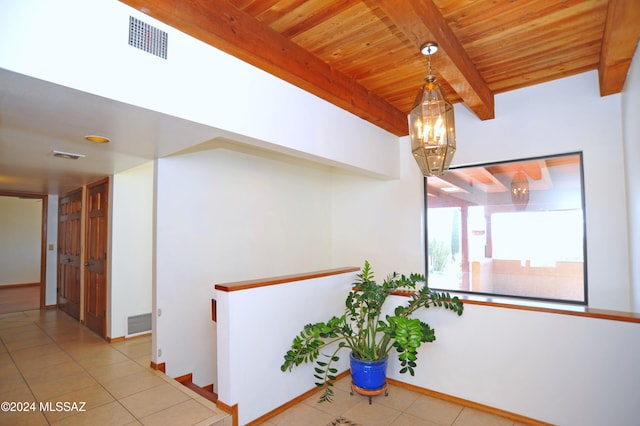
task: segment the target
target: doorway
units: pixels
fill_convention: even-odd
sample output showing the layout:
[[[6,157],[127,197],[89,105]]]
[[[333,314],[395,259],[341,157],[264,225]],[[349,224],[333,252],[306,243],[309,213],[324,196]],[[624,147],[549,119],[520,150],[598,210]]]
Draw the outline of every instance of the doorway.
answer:
[[[47,196],[40,194],[9,192],[0,192],[0,313],[6,313],[37,309],[45,308],[46,260],[46,236]]]

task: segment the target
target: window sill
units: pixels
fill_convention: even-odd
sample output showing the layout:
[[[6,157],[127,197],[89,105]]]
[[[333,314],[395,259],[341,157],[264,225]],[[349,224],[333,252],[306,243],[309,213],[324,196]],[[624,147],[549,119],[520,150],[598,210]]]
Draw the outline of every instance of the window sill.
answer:
[[[465,304],[471,304],[503,308],[541,312],[584,317],[603,319],[626,322],[640,323],[640,313],[609,310],[592,308],[584,306],[557,303],[526,300],[517,300],[506,298],[471,295],[458,295],[459,299]]]

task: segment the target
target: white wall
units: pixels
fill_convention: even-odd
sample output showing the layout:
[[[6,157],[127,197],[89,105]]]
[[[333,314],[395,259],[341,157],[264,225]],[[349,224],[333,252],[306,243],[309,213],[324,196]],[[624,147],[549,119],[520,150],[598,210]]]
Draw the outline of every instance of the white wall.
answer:
[[[640,159],[640,110],[640,51],[636,48],[634,58],[628,73],[622,95],[624,153],[625,157],[629,229],[630,259],[635,260],[631,262],[632,302],[632,310],[640,313],[640,262],[636,260],[640,258],[640,169],[637,164]]]
[[[337,267],[346,265],[363,267],[365,259],[369,261],[377,278],[383,279],[392,272],[407,273],[425,271],[424,247],[424,228],[423,177],[410,151],[410,140],[406,137],[398,141],[398,153],[401,163],[401,179],[385,181],[377,180],[360,175],[337,172],[333,174],[332,191],[332,246],[333,266]]]
[[[219,399],[229,405],[239,404],[239,424],[243,425],[286,403],[314,387],[313,364],[302,365],[289,372],[279,370],[284,360],[284,355],[305,324],[329,320],[333,316],[340,316],[344,310],[344,301],[355,279],[355,272],[242,291],[226,292],[216,291],[219,317],[218,324],[219,351],[218,368],[221,385],[219,391]],[[348,351],[342,350],[339,355],[341,360],[333,365],[340,373],[348,368]]]
[[[0,197],[0,285],[40,282],[41,241],[42,235],[42,201],[38,199],[29,200],[12,197]],[[57,266],[57,258],[58,196],[49,194],[47,199],[46,238],[47,249],[46,253],[45,286],[45,306],[56,305]],[[16,275],[19,270],[23,272]]]
[[[459,317],[450,312],[432,310],[420,312],[420,318],[435,328],[437,340],[421,348],[415,377],[400,374],[397,359],[389,362],[389,377],[430,389],[554,424],[568,426],[631,425],[637,423],[637,385],[640,379],[637,355],[640,350],[640,324],[563,315],[466,304],[463,316]]]
[[[570,425],[633,424],[636,420],[635,386],[640,379],[640,370],[635,355],[639,349],[640,325],[636,324],[474,305],[467,305],[461,318],[442,312],[421,313],[422,317],[436,328],[438,340],[420,351],[420,364],[415,377],[397,375],[396,361],[390,365],[391,377],[420,386],[556,424]],[[631,309],[627,243],[627,219],[620,94],[599,98],[596,73],[592,72],[496,96],[496,119],[482,123],[462,107],[456,106],[458,138],[457,164],[471,164],[575,151],[583,151],[586,202],[589,303],[593,307],[626,311]]]
[[[258,156],[253,153],[214,148],[160,159],[158,163],[156,303],[162,314],[157,320],[157,348],[163,352],[156,362],[166,362],[167,374],[174,377],[192,372],[195,383],[201,386],[216,382],[215,362],[216,358],[215,327],[211,320],[210,301],[214,296],[213,284],[326,269],[331,265],[331,176],[327,168],[294,161],[278,156]]]
[[[0,44],[0,67],[72,88],[209,125],[219,130],[221,135],[234,134],[244,142],[322,162],[365,171],[382,176],[396,177],[400,170],[395,154],[395,136],[345,111],[216,49],[192,38],[122,3],[112,0],[63,0],[52,2],[45,0],[3,0],[0,4],[0,39],[13,41]],[[127,44],[130,15],[135,17],[168,33],[168,52],[166,60],[132,47]],[[161,145],[158,150],[160,157],[171,153]],[[87,64],[101,64],[92,68],[87,73]],[[185,137],[183,148],[187,148],[190,138]],[[96,31],[96,22],[100,22],[100,29]],[[267,99],[269,108],[263,107]]]
[[[110,338],[128,336],[127,325],[127,317],[135,315],[152,313],[152,276],[154,197],[154,162],[149,162],[143,165],[115,175],[112,180],[111,231],[111,276],[109,301],[110,309]]]
[[[577,151],[583,151],[587,239],[587,264],[589,305],[597,308],[630,311],[629,256],[627,246],[628,235],[620,95],[599,97],[597,73],[593,71],[567,78],[499,95],[495,97],[496,119],[487,121],[480,121],[462,105],[456,105],[456,123],[458,147],[454,164],[473,164]]]
[[[41,279],[42,209],[42,199],[24,199],[16,197],[0,196],[0,285],[39,283]]]
[[[587,233],[587,256],[589,303],[591,307],[624,311],[631,311],[629,270],[630,258],[626,247],[628,235],[620,95],[599,97],[596,71],[496,96],[496,120],[481,121],[462,105],[456,105],[456,122],[458,150],[454,159],[455,165],[474,164],[578,151],[583,151]],[[423,218],[422,214],[423,192],[421,178],[411,157],[406,137],[399,141],[401,157],[401,179],[392,181],[378,181],[360,176],[337,173],[334,179],[334,264],[340,259],[359,266],[363,257],[369,258],[380,278],[394,270],[401,272],[424,271]]]

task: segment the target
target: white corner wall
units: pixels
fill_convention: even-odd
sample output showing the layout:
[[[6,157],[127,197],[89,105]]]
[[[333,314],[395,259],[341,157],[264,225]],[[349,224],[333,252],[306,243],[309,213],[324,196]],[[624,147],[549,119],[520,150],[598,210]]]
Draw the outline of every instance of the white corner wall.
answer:
[[[217,148],[163,158],[158,161],[156,304],[162,314],[157,319],[157,349],[162,351],[156,362],[165,362],[167,374],[174,377],[193,372],[193,382],[201,386],[216,383],[216,330],[211,318],[211,300],[214,296],[214,284],[327,269],[331,264],[331,176],[328,168],[303,164],[278,156],[262,156],[221,148]],[[264,302],[278,305],[278,299]]]
[[[109,304],[110,308],[109,329],[109,337],[114,338],[128,336],[127,323],[128,316],[152,313],[152,273],[154,201],[154,162],[149,162],[113,176],[112,183],[111,228],[111,275]]]
[[[625,166],[623,153],[621,107],[620,95],[599,97],[597,72],[594,71],[495,96],[496,119],[481,122],[462,105],[455,105],[458,149],[454,161],[456,165],[475,164],[579,151],[583,152],[587,239],[587,270],[589,307],[626,311],[631,309],[630,300],[629,257],[627,241],[628,229],[626,202]]]
[[[425,271],[424,245],[424,226],[423,177],[411,153],[409,137],[399,138],[398,145],[401,164],[401,174],[399,179],[383,181],[360,175],[337,172],[333,174],[332,193],[332,246],[333,266],[363,266],[365,259],[369,261],[377,278],[381,280],[392,272],[407,273]]]
[[[623,131],[624,151],[627,191],[629,238],[629,253],[632,260],[630,268],[632,288],[632,310],[640,313],[640,260],[640,211],[640,169],[637,164],[640,158],[640,51],[637,47],[635,54],[628,73],[622,95]]]

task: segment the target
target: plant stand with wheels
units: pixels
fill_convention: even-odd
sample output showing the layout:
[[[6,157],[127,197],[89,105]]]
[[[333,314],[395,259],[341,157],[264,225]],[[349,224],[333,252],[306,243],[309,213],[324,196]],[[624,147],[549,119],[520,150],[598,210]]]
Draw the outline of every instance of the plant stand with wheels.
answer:
[[[388,387],[386,381],[383,387],[379,389],[373,390],[369,390],[361,388],[357,386],[351,382],[351,395],[354,395],[354,392],[364,396],[368,397],[370,406],[371,405],[373,396],[378,396],[382,394],[388,397]]]

